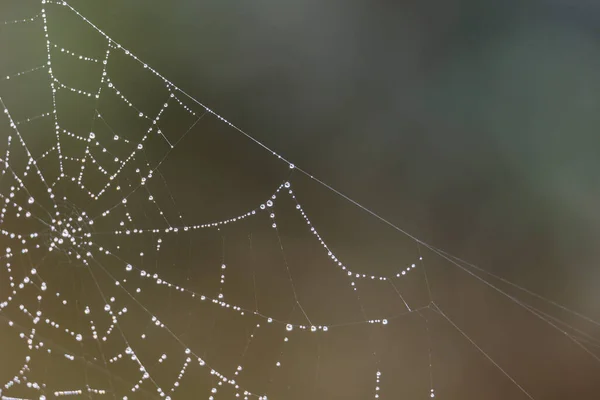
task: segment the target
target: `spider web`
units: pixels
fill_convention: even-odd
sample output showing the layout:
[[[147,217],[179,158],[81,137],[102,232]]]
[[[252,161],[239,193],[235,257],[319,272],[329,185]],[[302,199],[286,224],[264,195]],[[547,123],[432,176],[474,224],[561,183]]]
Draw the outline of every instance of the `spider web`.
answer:
[[[346,197],[300,169],[194,99],[111,38],[67,2],[42,1],[23,4],[19,9],[29,15],[4,22],[2,37],[12,48],[4,54],[21,54],[16,36],[28,38],[40,50],[2,60],[2,68],[15,72],[2,78],[2,163],[0,231],[3,248],[0,288],[0,316],[9,328],[0,338],[11,353],[1,372],[11,376],[0,389],[2,399],[64,397],[257,399],[330,398],[436,398],[431,319],[446,320],[507,379],[515,396],[535,397],[472,339],[434,301],[424,262],[427,254],[458,267],[552,326],[595,359],[600,342],[586,332],[499,288],[484,271],[406,234],[392,266],[352,266],[341,259],[320,233],[295,188],[315,181],[341,196]],[[258,195],[238,199],[223,187],[210,202],[208,176],[222,174],[227,181],[228,154],[216,149],[229,146],[233,130],[273,153],[269,162],[252,153],[246,161],[274,171],[271,181],[278,182]],[[168,165],[183,147],[198,149],[197,156],[183,164]],[[528,295],[597,327],[599,323],[526,291]],[[386,220],[365,209],[376,218],[403,232]],[[182,184],[191,195],[180,198]],[[526,290],[506,281],[502,282],[522,292]],[[215,153],[223,163],[214,167]],[[412,352],[402,346],[409,342]]]

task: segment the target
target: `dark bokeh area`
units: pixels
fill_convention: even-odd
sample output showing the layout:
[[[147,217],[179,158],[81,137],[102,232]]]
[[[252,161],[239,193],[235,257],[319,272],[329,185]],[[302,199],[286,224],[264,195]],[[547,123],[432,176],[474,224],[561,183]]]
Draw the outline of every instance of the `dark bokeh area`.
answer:
[[[48,383],[47,397],[56,390],[112,387],[118,398],[158,398],[156,387],[171,388],[184,362],[186,347],[220,373],[232,378],[238,365],[245,365],[237,380],[241,387],[272,399],[375,399],[376,371],[381,371],[380,398],[428,398],[432,387],[440,399],[565,399],[597,396],[600,369],[600,301],[597,239],[600,234],[599,100],[600,8],[593,3],[555,0],[501,1],[245,1],[72,0],[68,2],[91,22],[178,87],[307,172],[419,239],[421,244],[282,161],[181,93],[176,94],[193,116],[171,99],[164,82],[123,52],[112,48],[106,69],[111,82],[134,106],[130,107],[105,84],[98,102],[62,88],[55,100],[62,128],[86,138],[92,130],[109,152],[91,148],[98,165],[114,169],[113,158],[126,159],[150,125],[138,112],[153,118],[165,102],[169,103],[158,125],[165,135],[151,134],[140,157],[134,158],[97,202],[85,192],[102,190],[108,178],[87,160],[84,191],[69,178],[61,179],[55,150],[38,164],[55,191],[64,215],[77,215],[83,210],[98,220],[81,228],[93,232],[94,261],[86,268],[66,250],[49,254],[38,250],[2,259],[0,302],[9,294],[9,276],[22,279],[33,265],[51,288],[39,306],[43,313],[73,330],[90,333],[84,307],[89,306],[98,329],[106,331],[112,320],[101,309],[111,296],[128,311],[103,345],[91,340],[78,343],[58,329],[41,324],[38,333],[60,356],[32,356],[30,379]],[[0,95],[35,158],[57,144],[51,115],[23,122],[53,110],[48,75],[44,68],[12,79],[12,75],[43,65],[47,58],[41,19],[29,23],[0,25],[0,78]],[[60,52],[61,47],[102,61],[108,41],[67,7],[35,1],[5,0],[0,6],[0,21],[21,20],[47,9],[49,34],[53,44],[53,74],[66,86],[96,93],[103,67]],[[228,219],[258,208],[288,179],[307,216],[331,250],[353,272],[391,277],[414,262],[418,267],[390,284],[368,279],[356,279],[357,293],[307,226],[284,187],[275,200],[276,231],[268,212],[219,227],[174,233],[114,234],[114,230],[181,227]],[[7,322],[12,320],[30,336],[32,324],[18,304],[35,313],[39,288],[28,286],[0,315],[1,384],[19,374],[29,350]],[[172,398],[235,398],[236,391],[222,383],[194,358]],[[0,246],[21,249],[9,233],[47,232],[43,221],[23,221],[9,205],[2,219]],[[245,316],[142,278],[139,283],[122,269],[127,263],[186,289],[245,309]],[[22,176],[28,159],[4,114],[0,120],[1,158],[10,146],[11,170]],[[78,176],[87,143],[64,135],[61,141],[67,175]],[[44,221],[53,204],[39,178],[32,172],[23,181],[36,200],[32,213]],[[142,376],[135,362],[105,363],[129,346],[145,361],[155,382],[144,380],[142,393],[129,391]],[[572,310],[574,314],[427,247],[424,241]],[[40,393],[16,384],[1,394],[38,399]],[[286,331],[286,323],[329,326],[328,332]],[[0,184],[3,200],[20,185],[7,171]],[[25,191],[18,191],[13,201],[29,210]],[[158,167],[145,187],[137,187],[144,172]],[[152,326],[151,314],[168,326],[169,331]],[[85,357],[87,362],[65,360],[64,353]],[[222,263],[227,265],[224,284],[219,284]],[[367,323],[386,317],[388,325]],[[154,362],[165,353],[169,361]],[[92,117],[97,110],[106,122]]]

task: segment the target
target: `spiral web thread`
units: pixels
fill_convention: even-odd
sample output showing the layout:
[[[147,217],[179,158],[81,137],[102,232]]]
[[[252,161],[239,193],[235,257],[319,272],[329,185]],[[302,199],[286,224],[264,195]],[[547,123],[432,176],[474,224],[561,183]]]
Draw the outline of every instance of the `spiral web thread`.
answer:
[[[5,142],[0,196],[3,202],[0,237],[8,243],[2,257],[0,315],[27,349],[14,377],[0,387],[1,399],[66,397],[159,398],[191,397],[184,385],[194,386],[191,375],[208,378],[194,387],[194,398],[270,398],[269,389],[275,373],[296,361],[284,359],[290,343],[310,335],[318,337],[364,326],[390,327],[415,314],[424,324],[427,340],[423,358],[428,372],[421,393],[423,398],[435,397],[429,315],[433,313],[446,319],[529,399],[534,397],[480,347],[433,301],[420,249],[426,249],[472,275],[560,331],[595,358],[590,348],[599,347],[600,343],[591,336],[501,290],[480,274],[485,272],[409,235],[419,252],[413,260],[389,275],[353,271],[339,259],[312,223],[287,179],[259,204],[238,215],[223,220],[189,224],[177,208],[159,167],[204,117],[212,117],[238,131],[286,163],[290,171],[305,172],[194,99],[112,39],[68,3],[42,0],[37,15],[3,23],[5,36],[12,26],[26,26],[44,37],[47,63],[1,78],[4,83],[47,76],[52,109],[18,120],[0,92]],[[226,286],[230,277],[226,254],[226,229],[252,220],[257,225],[267,225],[274,233],[289,286],[292,310],[288,319],[260,312],[254,277],[254,306],[247,306],[228,299]],[[294,211],[353,296],[362,318],[356,322],[326,324],[312,321],[299,296],[275,214],[276,204]],[[155,313],[154,296],[184,303],[184,311],[198,302],[215,313],[229,316],[240,322],[245,337],[238,363],[224,367],[182,334]],[[146,259],[159,261],[160,253],[177,241],[194,240],[195,232],[212,232],[220,238],[222,249],[218,293],[207,294],[183,283],[177,283],[146,266]],[[129,99],[132,94],[120,89],[111,75],[111,60],[117,55],[126,56],[163,86],[163,99],[153,112]],[[53,41],[50,8],[61,9],[83,21],[105,44],[101,58],[82,54]],[[398,311],[370,319],[360,296],[360,284],[365,280],[397,295]],[[245,376],[252,367],[243,366],[260,335],[276,338],[270,372],[260,385]],[[63,94],[94,104],[89,130],[64,128],[60,98]],[[95,89],[80,89],[63,82],[55,65],[62,59],[96,67]],[[129,126],[118,129],[103,112],[101,101],[111,95],[119,104],[119,111],[135,118],[142,135],[129,134]],[[385,375],[372,341],[363,344],[374,357],[364,362],[373,370],[370,398],[385,398]],[[419,268],[427,290],[425,302],[410,306],[399,283],[415,274]],[[160,125],[173,109],[186,113],[189,123],[176,136]],[[53,131],[50,143],[38,144],[39,138],[27,135],[27,127],[45,121]],[[72,276],[56,278],[51,268],[57,261],[67,265]],[[75,379],[50,378],[54,367]],[[314,375],[319,375],[321,355],[318,351]],[[171,374],[161,369],[166,363],[177,372]],[[154,161],[148,152],[160,149]],[[365,210],[397,229],[402,231],[369,210]]]

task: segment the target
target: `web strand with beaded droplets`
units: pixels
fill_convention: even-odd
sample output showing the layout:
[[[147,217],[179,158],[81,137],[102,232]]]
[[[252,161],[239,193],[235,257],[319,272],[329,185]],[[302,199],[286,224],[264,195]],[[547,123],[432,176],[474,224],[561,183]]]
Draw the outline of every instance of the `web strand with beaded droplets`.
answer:
[[[61,323],[46,314],[45,323],[56,330],[61,330],[82,346],[91,339],[100,345],[118,332],[126,346],[124,353],[140,367],[141,378],[131,386],[132,391],[141,391],[143,382],[150,380],[162,397],[166,395],[129,343],[126,332],[121,328],[119,321],[129,315],[127,307],[114,308],[120,298],[106,294],[94,269],[103,272],[145,311],[153,324],[169,332],[184,348],[186,359],[180,370],[178,379],[171,384],[169,392],[173,393],[180,386],[180,381],[192,360],[190,356],[196,356],[199,366],[208,366],[207,362],[192,351],[155,316],[118,280],[98,260],[96,254],[110,255],[122,262],[124,272],[138,270],[142,279],[151,276],[121,258],[107,248],[96,244],[94,238],[103,233],[93,231],[94,223],[120,212],[129,225],[136,226],[128,210],[128,197],[147,184],[160,171],[146,164],[148,173],[142,175],[140,169],[136,170],[140,179],[138,185],[98,217],[92,217],[71,207],[66,197],[59,200],[55,197],[54,190],[61,180],[73,182],[96,201],[122,174],[129,162],[135,161],[148,135],[155,129],[171,148],[175,147],[160,129],[155,126],[171,100],[196,118],[197,114],[176,96],[172,84],[165,85],[170,94],[162,109],[153,117],[149,117],[131,102],[115,86],[106,72],[111,49],[126,51],[109,39],[109,48],[103,61],[79,54],[50,41],[46,9],[40,13],[47,42],[48,65],[12,75],[7,80],[24,77],[39,70],[46,69],[52,94],[53,111],[18,122],[11,121],[9,109],[2,103],[4,112],[9,118],[15,136],[29,156],[27,171],[33,166],[41,181],[47,188],[54,210],[40,215],[34,210],[30,211],[10,199],[15,198],[20,191],[29,192],[24,182],[10,167],[10,148],[5,156],[5,171],[9,171],[19,184],[8,192],[6,199],[17,210],[16,217],[35,218],[42,223],[41,229],[30,233],[28,239],[22,239],[22,235],[4,231],[7,236],[22,241],[24,254],[32,244],[38,250],[45,248],[50,252],[64,254],[86,266],[105,303],[103,311],[110,319],[110,324],[100,330],[92,318],[88,320],[91,333],[67,327],[63,328]],[[67,91],[76,95],[99,100],[104,85],[113,90],[124,103],[138,112],[139,117],[150,121],[150,127],[141,141],[132,143],[125,138],[115,136],[114,140],[133,147],[129,156],[123,160],[115,160],[117,171],[109,173],[112,167],[97,160],[89,150],[93,145],[108,153],[102,139],[91,133],[87,136],[65,130],[59,124],[59,115],[56,96],[59,91]],[[351,279],[350,286],[356,292],[355,280],[366,279],[385,281],[395,277],[376,276],[351,272],[329,248],[310,221],[291,190],[290,183],[285,181],[267,201],[245,214],[225,220],[202,224],[175,225],[168,223],[167,229],[117,229],[109,234],[116,236],[142,235],[159,233],[163,236],[205,228],[215,228],[240,221],[260,213],[271,213],[276,196],[286,191],[296,203],[296,208],[335,266]],[[52,50],[79,60],[103,65],[98,91],[94,93],[67,85],[54,76]],[[242,316],[246,315],[260,318],[268,324],[280,324],[284,331],[326,332],[335,327],[355,326],[356,322],[330,325],[295,324],[262,314],[255,310],[243,310],[240,306],[224,302],[221,295],[213,299],[163,280],[155,273],[150,277],[160,286],[166,286],[217,306],[237,312]],[[52,116],[56,138],[54,145],[34,160],[18,129],[19,125]],[[97,194],[87,190],[84,169],[87,160],[91,160],[101,173],[108,176],[106,185]],[[41,306],[43,294],[53,290],[42,277],[43,273],[33,269],[17,286],[22,289],[27,285],[35,285],[40,292],[38,302]],[[37,163],[54,155],[58,160],[60,175],[56,181],[48,183]],[[110,389],[86,388],[54,390],[53,394],[58,397],[97,394],[116,394],[112,382]],[[85,143],[85,150],[81,157],[63,155],[60,136],[70,137]],[[242,369],[240,365],[233,376],[225,376],[212,368],[211,373],[220,378],[219,384],[226,382],[236,386],[239,395],[252,396],[251,392],[238,387],[234,379]],[[43,320],[44,312],[39,309],[33,314],[21,303],[21,311],[30,317],[34,325]],[[63,165],[63,160],[81,163],[79,174],[70,174],[70,169]],[[103,361],[105,365],[117,363],[124,356],[120,353]],[[99,312],[85,305],[82,312],[90,318]],[[387,324],[389,319],[370,319],[361,323]],[[79,356],[63,351],[64,358],[72,361],[79,360]],[[92,121],[100,120],[106,122],[96,107]],[[6,308],[16,297],[18,293],[16,289],[2,308]],[[149,191],[148,200],[158,209],[162,209]],[[9,247],[5,258],[9,260],[16,256]],[[46,397],[44,385],[37,385],[42,397]],[[158,238],[155,250],[160,251],[162,240]],[[66,307],[70,302],[65,297],[60,303]],[[157,362],[162,363],[167,358],[165,353]],[[285,252],[279,237],[281,251],[285,260]],[[211,396],[219,390],[216,386],[211,389]],[[297,307],[303,309],[295,294]],[[295,292],[293,278],[289,275],[290,281]],[[281,367],[282,363],[276,360],[275,367]],[[62,3],[43,2],[47,4],[66,5]],[[7,263],[7,271],[11,274],[10,263]],[[206,108],[203,113],[215,114]],[[55,292],[56,298],[60,299],[62,294]],[[32,196],[29,206],[36,203]],[[409,266],[402,275],[411,270]],[[289,340],[286,335],[284,344]],[[28,356],[27,363],[33,358]],[[34,284],[34,278],[40,281]],[[221,278],[224,284],[224,273]],[[275,232],[277,227],[273,221]]]

